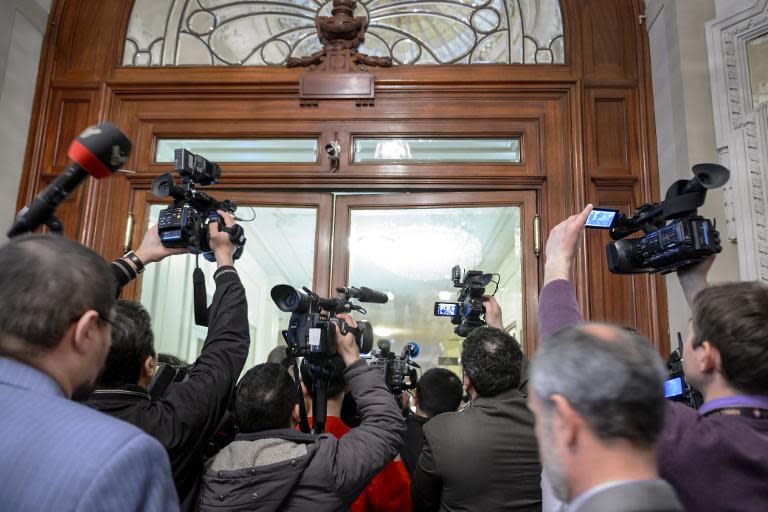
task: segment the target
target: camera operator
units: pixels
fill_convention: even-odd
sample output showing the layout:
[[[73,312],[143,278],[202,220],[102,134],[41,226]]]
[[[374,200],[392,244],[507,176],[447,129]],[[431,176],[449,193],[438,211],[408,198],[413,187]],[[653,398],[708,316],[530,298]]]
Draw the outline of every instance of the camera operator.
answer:
[[[460,412],[441,414],[430,419],[424,427],[424,446],[413,477],[411,490],[415,510],[473,510],[486,512],[500,510],[536,510],[541,507],[540,464],[534,430],[534,418],[520,389],[523,356],[517,341],[498,327],[501,323],[500,310],[494,300],[486,299],[486,327],[475,328],[463,342],[461,354],[464,387],[471,398],[471,403]]]
[[[764,510],[768,500],[768,352],[768,285],[756,282],[728,283],[707,287],[706,278],[711,259],[677,273],[692,307],[688,338],[684,346],[684,370],[688,381],[703,393],[705,404],[697,411],[679,403],[667,401],[664,424],[657,447],[660,475],[672,484],[686,509],[699,511]],[[554,228],[547,243],[544,287],[540,294],[539,321],[542,340],[558,329],[581,322],[581,317],[569,276],[584,224],[592,206],[588,206],[582,213],[571,217]]]
[[[0,386],[0,406],[3,416],[0,426],[0,509],[23,511],[51,510],[62,511],[178,511],[178,500],[172,482],[167,454],[158,442],[135,427],[74,402],[86,398],[97,379],[109,351],[114,301],[114,285],[108,264],[97,254],[83,246],[60,236],[31,235],[14,239],[0,249]]]
[[[403,419],[378,370],[371,368],[360,358],[357,344],[352,334],[342,335],[335,323],[337,351],[346,366],[343,376],[362,413],[362,424],[339,439],[328,433],[317,436],[295,431],[299,418],[296,388],[287,370],[278,363],[260,364],[249,370],[238,384],[233,409],[241,434],[206,464],[200,501],[200,510],[306,511],[334,511],[347,509],[375,474],[394,458],[402,444]],[[339,313],[338,317],[354,328],[358,323],[348,315]]]
[[[245,291],[233,266],[232,255],[235,249],[227,233],[220,231],[216,222],[210,224],[210,245],[216,257],[218,268],[214,275],[216,290],[209,311],[210,322],[206,339],[200,355],[184,381],[171,384],[161,398],[150,398],[146,389],[155,367],[155,353],[149,315],[139,304],[120,301],[112,347],[99,388],[90,397],[87,405],[138,426],[161,442],[170,456],[173,476],[183,510],[193,509],[197,497],[205,449],[226,410],[235,382],[245,363],[250,342]],[[164,249],[155,228],[151,228],[135,255],[147,256],[148,261],[158,261],[168,255],[183,251]],[[234,220],[227,212],[219,212],[228,227],[234,225]]]
[[[410,486],[410,479],[401,460],[395,460],[389,462],[384,469],[373,477],[359,497],[355,500],[350,508],[351,512],[407,512],[411,510]],[[330,363],[333,368],[328,380],[327,399],[327,413],[325,429],[339,440],[352,429],[341,420],[341,412],[344,399],[349,390],[344,381],[344,361],[337,355],[331,359]],[[306,411],[312,411],[312,377],[308,365],[304,364],[300,368]],[[308,419],[310,428],[313,424],[311,415]]]
[[[423,374],[419,380],[414,392],[415,413],[406,416],[406,427],[405,442],[401,454],[404,463],[409,475],[413,475],[422,451],[424,441],[423,428],[426,423],[436,415],[448,412],[456,412],[461,404],[463,393],[462,383],[452,371],[442,368],[432,368]]]

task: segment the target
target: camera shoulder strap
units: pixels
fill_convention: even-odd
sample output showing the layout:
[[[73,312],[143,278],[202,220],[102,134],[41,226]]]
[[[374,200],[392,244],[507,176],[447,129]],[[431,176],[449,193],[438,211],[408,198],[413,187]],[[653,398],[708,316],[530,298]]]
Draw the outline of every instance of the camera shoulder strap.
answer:
[[[296,386],[297,397],[300,413],[300,421],[299,425],[301,432],[308,434],[310,433],[310,429],[301,383],[301,378],[298,359],[294,357],[293,360],[294,377]]]
[[[207,295],[204,275],[198,264],[198,258],[196,255],[196,267],[193,272],[192,278],[193,282],[193,293],[194,309],[195,323],[201,326],[208,327]]]

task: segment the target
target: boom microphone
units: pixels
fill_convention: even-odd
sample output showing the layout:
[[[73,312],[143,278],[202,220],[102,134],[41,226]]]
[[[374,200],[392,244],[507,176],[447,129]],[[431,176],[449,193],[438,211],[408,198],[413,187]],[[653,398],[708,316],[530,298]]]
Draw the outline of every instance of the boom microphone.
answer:
[[[132,146],[131,141],[113,124],[97,124],[87,128],[71,143],[67,154],[73,162],[43,190],[35,198],[29,206],[25,206],[18,214],[14,223],[6,235],[10,238],[33,230],[41,225],[56,222],[53,216],[55,210],[89,174],[97,179],[109,177],[126,162]]]
[[[348,293],[350,298],[356,298],[361,302],[378,303],[382,304],[388,302],[388,296],[384,293],[365,287],[356,288],[354,287],[341,287],[336,290],[341,293]]]

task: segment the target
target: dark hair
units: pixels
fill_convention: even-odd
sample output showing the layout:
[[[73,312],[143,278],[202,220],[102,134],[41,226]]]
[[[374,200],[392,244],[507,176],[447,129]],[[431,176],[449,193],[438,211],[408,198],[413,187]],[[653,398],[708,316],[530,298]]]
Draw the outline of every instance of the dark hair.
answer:
[[[189,366],[189,363],[179,357],[172,354],[162,353],[157,354],[157,362],[180,368]]]
[[[337,354],[328,360],[329,372],[329,376],[327,394],[327,398],[335,397],[344,391],[345,386],[344,373],[346,366],[341,356]],[[311,392],[312,386],[312,377],[308,363],[305,361],[300,367],[301,378],[307,390]]]
[[[278,345],[269,352],[266,362],[271,362],[280,364],[287,369],[293,366],[294,358],[288,352],[288,347],[284,345]]]
[[[768,394],[768,285],[755,281],[718,284],[704,289],[695,297],[692,309],[692,315],[694,335],[693,347],[698,347],[705,340],[710,342],[720,351],[723,375],[730,385],[741,392],[749,394]]]
[[[616,326],[601,324],[583,324],[562,329],[541,344],[531,365],[531,387],[547,410],[552,408],[551,397],[556,394],[563,396],[584,419],[598,438],[605,440],[624,439],[643,447],[651,446],[663,426],[664,414],[664,383],[666,372],[661,358],[647,339]]]
[[[0,249],[0,340],[13,337],[25,345],[24,352],[30,355],[53,348],[60,342],[73,322],[89,310],[95,310],[103,321],[110,318],[116,295],[114,278],[109,266],[101,256],[82,245],[61,236],[29,235],[13,239]],[[9,356],[15,355],[3,350]]]
[[[246,433],[290,427],[291,413],[297,399],[296,389],[286,369],[278,363],[263,363],[253,367],[244,375],[237,386],[233,408],[233,414],[241,432]]]
[[[520,381],[521,373],[522,352],[516,340],[505,332],[495,328],[485,326],[477,328],[468,335],[462,344],[461,357],[461,367],[474,388],[480,396],[494,396],[504,391],[517,387]]]
[[[148,313],[142,305],[136,302],[125,300],[118,300],[115,309],[115,316],[112,332],[112,344],[108,354],[104,370],[98,382],[99,387],[115,388],[130,384],[137,384],[146,358],[155,355],[153,332],[151,328],[151,319]]]
[[[461,402],[463,394],[463,389],[461,380],[451,371],[443,368],[432,368],[423,374],[418,383],[416,391],[418,398],[419,408],[430,417],[447,412],[455,412],[458,408]]]

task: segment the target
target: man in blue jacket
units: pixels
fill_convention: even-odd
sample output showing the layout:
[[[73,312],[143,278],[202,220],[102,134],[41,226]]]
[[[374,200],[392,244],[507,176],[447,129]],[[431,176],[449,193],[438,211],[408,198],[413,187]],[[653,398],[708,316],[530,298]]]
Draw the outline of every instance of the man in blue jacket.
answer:
[[[109,349],[115,292],[115,284],[108,264],[94,252],[62,237],[33,235],[15,239],[0,249],[0,401],[3,419],[0,423],[0,502],[3,511],[103,511],[178,510],[178,501],[171,478],[168,457],[160,444],[137,428],[74,402],[88,396],[102,368]]]

